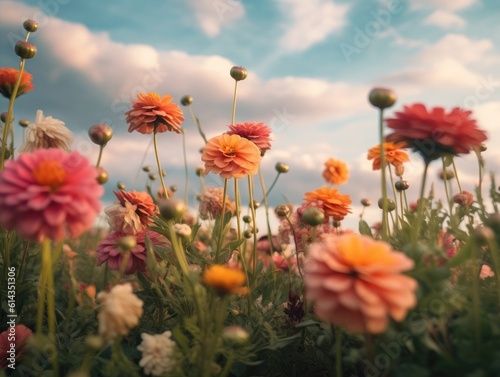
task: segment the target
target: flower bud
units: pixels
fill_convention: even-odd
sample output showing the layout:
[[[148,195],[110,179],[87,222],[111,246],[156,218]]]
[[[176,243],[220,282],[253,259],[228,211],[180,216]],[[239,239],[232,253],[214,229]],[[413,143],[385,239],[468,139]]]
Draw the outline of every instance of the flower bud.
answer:
[[[279,173],[287,173],[289,170],[289,166],[287,164],[280,162],[278,162],[275,166],[276,171]]]
[[[97,182],[102,185],[106,183],[107,182],[109,178],[109,174],[108,173],[104,168],[100,167],[98,168],[97,169]]]
[[[400,191],[404,191],[408,189],[409,187],[409,182],[405,180],[400,180],[395,183],[395,186],[396,190]]]
[[[342,227],[341,226],[341,221],[333,221],[332,223],[333,227],[338,228]]]
[[[305,210],[302,215],[302,220],[309,225],[314,226],[320,225],[324,223],[325,217],[324,213],[321,211],[316,207],[310,207]]]
[[[186,95],[182,97],[180,103],[181,101],[181,105],[185,106],[189,106],[193,101],[193,97],[189,95]]]
[[[367,199],[368,198],[364,198],[361,200],[361,204],[366,207],[370,206],[372,204],[371,200]]]
[[[176,185],[172,185],[171,184],[170,189],[173,193],[177,191],[178,189]]]
[[[230,347],[235,348],[247,345],[250,339],[250,335],[247,330],[240,326],[233,325],[227,327],[223,330],[222,337],[223,341]]]
[[[117,184],[117,188],[120,190],[125,190],[126,188],[125,184],[121,183],[123,182],[118,182]]]
[[[482,143],[478,146],[480,147],[478,148],[480,152],[483,152],[487,150],[487,148],[486,144]]]
[[[156,181],[154,180],[158,179],[158,175],[154,173],[149,173],[148,176],[149,179],[153,181]]]
[[[36,54],[37,53],[37,49],[35,45],[31,43],[23,41],[18,41],[15,46],[15,51],[16,55],[17,55],[23,59],[29,59],[33,58]]]
[[[145,172],[148,173],[150,173],[152,169],[151,166],[147,165],[149,166],[145,166],[141,169]]]
[[[230,71],[230,74],[233,79],[237,81],[245,80],[247,76],[247,71],[245,68],[238,66],[233,66]]]
[[[249,231],[248,230],[244,231],[244,234],[243,234],[245,238],[249,239],[252,238],[253,234]]]
[[[369,94],[369,100],[372,105],[382,110],[383,109],[390,107],[395,103],[397,98],[395,93],[392,89],[382,88],[377,87],[372,89]]]
[[[35,20],[29,19],[27,20],[25,20],[23,24],[24,29],[29,32],[36,32],[38,29],[38,24]]]
[[[386,208],[388,212],[390,212],[394,210],[395,210],[395,202],[391,199],[387,198],[386,200],[385,198]],[[384,198],[380,198],[378,201],[378,205],[380,209],[383,209],[384,203]]]
[[[182,218],[186,211],[186,207],[185,202],[177,198],[170,198],[165,200],[160,201],[159,206],[159,210],[161,215],[167,220],[171,220],[175,219]]]
[[[253,203],[251,203],[248,205],[252,207],[253,205],[253,209],[256,209],[260,207],[261,203],[255,200],[253,200]]]
[[[7,112],[2,112],[0,115],[0,120],[5,123],[7,119]]]
[[[277,216],[282,217],[288,217],[288,216],[290,213],[290,209],[288,205],[282,204],[275,208],[275,212]]]
[[[200,177],[204,175],[204,169],[203,167],[200,167],[196,168],[196,174],[199,178]]]
[[[106,124],[97,124],[90,127],[88,133],[90,138],[92,142],[98,145],[103,146],[107,144],[112,137],[113,133],[112,128]]]
[[[122,237],[117,241],[116,245],[123,251],[125,252],[131,250],[137,246],[137,241],[135,237],[131,235],[126,236]]]
[[[438,175],[440,179],[445,180],[450,180],[454,178],[455,176],[454,172],[451,170],[441,170]]]
[[[90,335],[85,338],[85,344],[89,350],[94,351],[99,351],[104,345],[103,339],[101,337],[94,335]]]
[[[246,215],[242,217],[243,222],[248,224],[252,222],[252,217],[250,216]]]
[[[25,119],[24,120],[20,120],[19,123],[20,126],[24,128],[28,127],[30,123],[30,121]]]

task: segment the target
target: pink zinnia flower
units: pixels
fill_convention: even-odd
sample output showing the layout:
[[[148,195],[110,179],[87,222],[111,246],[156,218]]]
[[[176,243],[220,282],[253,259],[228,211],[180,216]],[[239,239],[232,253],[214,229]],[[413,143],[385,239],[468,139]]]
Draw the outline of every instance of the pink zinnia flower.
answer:
[[[201,198],[199,209],[200,218],[204,220],[209,219],[214,219],[222,214],[224,188],[206,187],[206,188]],[[230,212],[232,216],[236,209],[235,205],[226,194],[225,201],[225,212]]]
[[[168,131],[172,131],[177,133],[181,133],[181,124],[184,120],[183,113],[179,106],[171,102],[174,98],[168,94],[160,98],[157,93],[141,93],[137,95],[136,100],[132,101],[132,109],[126,112],[126,121],[129,125],[129,132],[136,131],[143,134],[150,134],[154,131],[161,133]]]
[[[388,243],[360,235],[351,234],[340,236],[328,235],[319,242],[312,244],[305,262],[304,277],[307,300],[315,300],[315,312],[318,317],[330,323],[344,326],[347,330],[358,333],[383,333],[388,325],[389,317],[402,322],[410,308],[416,305],[415,291],[418,283],[413,279],[400,273],[414,267],[414,262],[401,252],[394,251]]]
[[[10,357],[9,352],[11,343],[15,343],[15,356],[16,364],[20,360],[27,347],[27,342],[28,338],[32,335],[32,331],[24,325],[17,325],[13,328],[9,327],[9,328],[0,334],[0,369],[4,370],[11,362],[7,359]],[[15,337],[14,341],[10,340],[11,336]]]
[[[443,107],[436,107],[429,110],[421,103],[405,106],[402,112],[395,112],[395,117],[386,119],[387,125],[394,132],[387,137],[387,141],[404,142],[422,155],[425,160],[430,161],[447,154],[469,153],[469,151],[478,148],[487,138],[486,133],[477,127],[476,120],[471,118],[472,111],[466,111],[457,107],[447,113]]]
[[[75,151],[68,154],[60,149],[40,149],[31,154],[27,153],[21,154],[17,160],[6,162],[5,168],[0,174],[0,224],[7,229],[16,230],[21,237],[40,242],[45,236],[59,242],[67,236],[77,237],[92,226],[93,222],[101,207],[99,199],[103,192],[103,188],[98,183],[96,179],[96,171],[82,155]]]
[[[138,270],[142,272],[146,271],[147,250],[145,238],[148,237],[152,245],[159,246],[167,246],[167,240],[159,234],[150,230],[145,231],[135,234],[136,244],[130,251],[123,251],[119,244],[121,239],[131,235],[118,231],[112,231],[99,245],[97,251],[97,258],[99,266],[106,262],[109,269],[114,270],[120,270],[128,253],[128,260],[124,270],[124,274],[133,274]]]
[[[119,199],[114,204],[106,208],[105,211],[108,216],[108,222],[112,231],[121,231],[128,234],[134,234],[142,231],[152,222],[152,218],[159,210],[151,197],[147,192],[127,191],[119,190],[121,191],[114,191],[115,196]]]
[[[233,135],[235,134],[251,141],[258,147],[263,151],[271,149],[271,140],[270,136],[271,132],[272,132],[270,128],[263,123],[253,122],[247,122],[243,123],[240,123],[229,125],[230,130],[226,134]]]
[[[462,206],[469,206],[475,201],[475,197],[474,196],[471,192],[464,190],[460,193],[458,193],[453,196],[453,201],[458,204]]]

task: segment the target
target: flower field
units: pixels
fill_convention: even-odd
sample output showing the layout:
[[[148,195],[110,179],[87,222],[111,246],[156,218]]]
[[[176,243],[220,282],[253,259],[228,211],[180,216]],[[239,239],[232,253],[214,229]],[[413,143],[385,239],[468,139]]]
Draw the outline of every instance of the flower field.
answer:
[[[110,173],[100,164],[108,143],[113,143],[113,128],[103,123],[89,126],[88,137],[100,149],[93,162],[72,148],[73,135],[63,122],[38,110],[35,121],[14,121],[16,99],[35,89],[27,69],[38,49],[28,38],[39,29],[37,23],[28,19],[23,25],[26,37],[14,46],[20,67],[0,67],[0,89],[7,111],[1,114],[0,177],[0,289],[1,293],[0,376],[233,376],[315,376],[404,377],[459,376],[482,377],[500,375],[500,236],[499,193],[493,173],[485,178],[483,154],[487,149],[487,136],[468,109],[431,107],[421,103],[398,105],[395,91],[376,87],[366,94],[378,117],[373,123],[379,137],[365,155],[380,178],[380,198],[361,200],[362,208],[377,207],[379,221],[373,223],[353,211],[351,196],[340,187],[349,180],[349,167],[338,157],[324,162],[323,187],[310,187],[299,204],[290,203],[284,195],[282,204],[272,208],[267,199],[280,176],[291,169],[286,163],[276,163],[276,179],[269,185],[264,181],[261,165],[276,136],[268,125],[251,119],[236,123],[237,90],[251,72],[235,65],[227,73],[234,86],[230,124],[208,139],[191,106],[193,99],[189,94],[176,101],[169,93],[138,93],[123,115],[129,131],[152,143],[156,165],[143,167],[149,183],[136,190],[117,184],[112,205],[103,206],[104,187]],[[185,137],[184,123],[190,115],[204,144],[196,173],[201,191],[194,206],[175,186],[167,187],[164,176],[169,164],[160,159],[158,140],[176,134]],[[467,154],[477,156],[477,180],[474,192],[463,190],[454,158]],[[417,196],[410,195],[404,167],[413,157],[424,162]],[[428,169],[432,165],[443,166],[439,187],[428,183]],[[345,227],[344,219],[359,216],[357,229]],[[208,186],[207,175],[220,177],[221,186]],[[24,127],[23,140],[14,140],[14,127]],[[265,210],[265,221],[257,221],[256,209]],[[95,218],[104,213],[107,223],[101,227]],[[396,107],[393,117],[385,117],[385,109]]]

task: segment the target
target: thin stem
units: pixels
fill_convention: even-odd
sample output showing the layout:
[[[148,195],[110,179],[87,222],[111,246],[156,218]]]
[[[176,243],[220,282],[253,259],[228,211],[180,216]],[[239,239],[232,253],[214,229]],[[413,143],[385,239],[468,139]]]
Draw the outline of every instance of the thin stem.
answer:
[[[101,160],[104,147],[105,147],[105,145],[101,145],[99,149],[99,152],[97,161],[95,166],[97,169],[100,165]]]
[[[425,189],[427,174],[428,169],[429,165],[429,161],[424,161],[425,165],[424,170],[420,191],[418,205],[418,209],[416,223],[412,237],[413,239],[413,245],[415,246],[418,239],[422,220],[423,210],[424,204],[423,200]]]
[[[248,185],[249,195],[250,207],[252,216],[253,236],[253,242],[252,263],[253,263],[252,270],[254,276],[256,271],[257,257],[257,231],[256,216],[253,197],[253,184],[252,179],[250,175],[247,176],[248,180]]]
[[[462,192],[462,188],[458,177],[458,173],[454,159],[452,157],[452,163],[455,176],[459,190],[460,194]]]
[[[153,140],[155,155],[159,176],[163,191],[165,195],[166,199],[169,199],[168,191],[167,190],[164,181],[159,156],[157,142],[157,133],[156,126],[153,133]]]
[[[381,179],[382,199],[383,197],[382,204],[382,212],[383,210],[382,223],[381,236],[382,240],[387,240],[388,236],[388,220],[387,211],[388,213],[387,204],[387,195],[386,168],[386,164],[385,151],[383,129],[383,109],[380,109],[379,116],[379,129],[380,149],[381,171]]]
[[[388,166],[387,165],[389,171],[390,179],[391,184],[394,198],[395,208],[395,213],[396,221],[395,223],[396,229],[399,225],[399,214],[397,202],[397,198],[394,180],[393,178],[392,169],[391,170],[389,163]]]
[[[135,177],[133,186],[134,188],[137,187],[137,184],[141,170],[141,168],[144,164],[147,157],[147,155],[152,143],[153,143],[153,139],[150,139],[149,143],[148,144],[141,160],[140,166]]]
[[[177,236],[173,228],[174,222],[173,220],[168,220],[167,225],[168,229],[169,229],[172,246],[175,254],[180,266],[183,273],[186,278],[189,278],[189,269],[188,264],[182,243]]]
[[[267,233],[268,241],[270,245],[271,255],[272,257],[274,250],[274,245],[272,239],[272,233],[270,225],[269,210],[268,200],[267,196],[265,183],[261,167],[259,164],[259,178],[262,190],[263,196],[263,201],[265,209],[266,222],[267,226]]]
[[[238,179],[234,177],[234,185],[235,205],[236,209],[235,211],[236,215],[237,229],[237,238],[241,240],[241,229],[240,218],[241,204],[240,199],[239,186]],[[242,245],[240,245],[240,254],[244,259],[246,256],[244,253],[244,249]]]
[[[9,104],[6,118],[4,126],[2,140],[2,144],[0,152],[0,171],[3,170],[6,153],[7,141],[11,124],[13,120],[13,114],[14,104],[16,99],[25,65],[25,59],[21,59],[19,69],[19,74],[17,78],[9,100]]]
[[[443,178],[446,196],[449,209],[450,217],[451,219],[452,211],[452,205],[450,197],[449,188],[446,175],[446,166],[444,157],[441,157],[443,168]]]
[[[482,185],[484,174],[484,160],[481,154],[481,150],[476,150],[476,154],[478,161],[478,168],[479,180],[477,190],[477,200],[481,208],[482,214],[484,217],[485,215],[485,207],[483,202],[482,193]]]
[[[215,263],[218,263],[218,258],[222,244],[222,239],[223,229],[225,225],[224,223],[225,217],[226,200],[227,186],[227,178],[224,179],[223,191],[222,204],[222,208],[220,220],[219,235],[218,233],[217,243],[216,254]]]
[[[207,139],[203,131],[202,130],[201,125],[198,118],[195,115],[190,105],[187,105],[188,109],[197,127],[198,131],[200,135],[203,139],[205,144],[207,144]]]
[[[185,129],[183,127],[182,130],[182,135],[183,155],[184,160],[185,180],[185,184],[184,201],[187,207],[188,203],[188,188],[189,182],[188,171],[188,167],[186,151],[185,133]]]
[[[235,123],[236,106],[237,92],[237,88],[238,82],[239,81],[235,80],[234,92],[233,99],[232,113],[231,124],[234,125]]]
[[[281,174],[279,171],[274,180],[267,191],[267,195],[268,197],[270,193],[274,187],[277,182],[279,177]]]

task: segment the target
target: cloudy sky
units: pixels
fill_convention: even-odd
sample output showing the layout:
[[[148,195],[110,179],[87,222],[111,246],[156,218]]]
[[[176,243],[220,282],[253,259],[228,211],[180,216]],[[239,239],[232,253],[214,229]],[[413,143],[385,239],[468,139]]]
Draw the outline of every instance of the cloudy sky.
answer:
[[[74,148],[94,160],[98,149],[87,140],[87,128],[94,124],[106,122],[114,128],[114,137],[105,150],[102,164],[111,173],[105,200],[112,200],[112,190],[120,180],[129,188],[143,189],[146,178],[140,167],[154,162],[149,135],[128,134],[123,115],[137,92],[151,91],[172,95],[177,102],[187,93],[194,97],[193,107],[208,137],[224,133],[230,121],[234,81],[228,75],[233,65],[245,66],[249,73],[247,80],[240,83],[236,121],[261,121],[273,128],[273,144],[262,163],[268,186],[275,176],[274,165],[280,161],[290,165],[290,173],[281,177],[270,199],[273,205],[283,202],[283,195],[299,204],[304,194],[324,185],[321,174],[324,161],[330,157],[344,160],[350,168],[351,180],[338,189],[353,198],[353,213],[346,223],[355,224],[359,214],[359,200],[365,196],[375,202],[379,196],[379,177],[366,159],[367,150],[377,143],[377,111],[367,102],[367,95],[374,86],[390,87],[397,92],[398,101],[387,115],[407,104],[421,102],[429,106],[462,107],[472,109],[481,127],[488,132],[487,170],[498,171],[500,102],[500,3],[493,0],[414,0],[410,1],[284,0],[154,0],[142,2],[130,0],[88,1],[66,0],[0,1],[0,66],[17,67],[19,63],[12,46],[24,36],[22,22],[28,18],[38,20],[40,27],[30,40],[38,46],[38,55],[25,66],[34,76],[35,91],[18,99],[15,110],[16,119],[34,119],[37,108],[62,121],[75,133]],[[182,193],[184,189],[182,137],[171,133],[160,135],[161,161],[167,172],[167,185],[176,184]],[[201,164],[199,150],[203,143],[187,111],[185,126],[190,176],[190,198],[200,191],[194,172]],[[464,188],[473,191],[477,172],[473,155],[457,159]],[[417,187],[423,167],[417,156],[413,156],[405,175],[412,187]],[[208,176],[209,185],[222,184],[216,176]],[[430,178],[438,185],[436,165]],[[377,220],[376,208],[369,213]],[[4,98],[1,107],[8,108]]]

